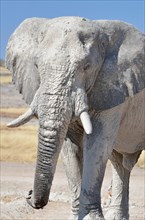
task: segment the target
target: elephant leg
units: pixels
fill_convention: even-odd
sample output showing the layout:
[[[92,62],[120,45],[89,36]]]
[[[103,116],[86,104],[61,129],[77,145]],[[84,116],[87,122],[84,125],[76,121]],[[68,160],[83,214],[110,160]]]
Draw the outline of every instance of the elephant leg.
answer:
[[[89,167],[88,171],[85,170],[85,167],[83,171],[85,174],[83,172],[82,184],[81,189],[80,200],[79,219],[80,220],[104,220],[104,219],[101,206],[101,199],[100,195],[102,183],[105,171],[107,161],[107,157],[102,154],[107,154],[102,151],[101,151],[94,155],[95,158],[95,163],[90,156],[90,160],[87,164]],[[95,165],[96,167],[96,168],[94,167]]]
[[[129,189],[129,185],[130,171],[124,168],[122,164],[122,159],[123,159],[122,155],[118,153],[115,151],[113,151],[112,158],[111,157],[112,169],[113,176],[112,181],[112,194],[111,203],[109,207],[109,209],[105,216],[106,219],[109,220],[126,220],[129,218],[128,211],[128,205]]]
[[[80,190],[82,171],[82,151],[81,147],[76,145],[68,138],[67,139],[63,145],[61,152],[61,154],[65,170],[67,177],[70,190],[71,194],[71,209],[70,220],[77,220],[78,218],[79,202]]]
[[[115,140],[119,126],[120,120],[120,112],[108,110],[104,112],[97,115],[92,121],[93,129],[93,133],[90,135],[84,135],[83,168],[82,180],[81,189],[80,199],[79,216],[78,220],[84,220],[88,219],[93,220],[102,220],[104,219],[101,206],[101,197],[100,195],[102,183],[105,171],[107,161],[112,152]]]
[[[107,220],[128,220],[129,218],[129,182],[131,170],[137,161],[138,158],[140,154],[140,152],[135,152],[137,153],[131,154],[123,155],[114,150],[112,154],[111,160],[112,164],[113,179],[112,184],[112,194],[111,203],[109,207],[109,210],[105,216]],[[128,161],[125,160],[129,159],[128,160]],[[127,168],[128,166],[128,170]]]

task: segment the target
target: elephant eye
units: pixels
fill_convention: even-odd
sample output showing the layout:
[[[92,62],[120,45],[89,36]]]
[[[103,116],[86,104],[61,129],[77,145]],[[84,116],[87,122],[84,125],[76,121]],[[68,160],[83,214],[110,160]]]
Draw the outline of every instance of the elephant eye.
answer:
[[[34,64],[37,69],[38,69],[38,65],[36,63]]]
[[[79,34],[79,39],[82,44],[85,45],[86,45],[86,44],[90,37],[89,35],[85,35],[82,33]]]
[[[85,45],[85,39],[83,35],[80,35],[79,38],[80,42],[84,45]]]
[[[85,71],[89,69],[91,65],[92,64],[88,63],[84,66],[84,71]]]
[[[103,36],[99,36],[101,37],[100,40],[102,48],[104,48],[104,50],[107,46],[109,42],[108,37],[109,36],[104,35]]]
[[[103,42],[105,41],[101,42],[102,47],[105,47],[105,42]]]
[[[14,69],[15,68],[17,59],[17,57],[14,57],[13,64]]]

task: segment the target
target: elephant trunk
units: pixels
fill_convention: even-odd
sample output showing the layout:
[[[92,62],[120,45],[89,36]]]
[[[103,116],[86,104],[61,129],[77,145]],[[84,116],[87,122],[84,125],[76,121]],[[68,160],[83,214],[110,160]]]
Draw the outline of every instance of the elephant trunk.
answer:
[[[38,107],[39,129],[39,138],[38,153],[36,169],[35,176],[33,197],[29,199],[29,204],[36,208],[40,208],[47,204],[54,174],[55,172],[57,160],[64,140],[65,139],[69,124],[72,117],[73,111],[82,119],[82,123],[85,127],[85,129],[89,134],[91,131],[91,123],[87,112],[87,105],[84,96],[84,92],[79,92],[75,93],[74,99],[70,95],[66,94],[65,95],[51,94],[44,92],[39,100]],[[74,102],[75,99],[75,104]]]
[[[47,89],[43,88],[43,92],[40,88],[35,96],[33,101],[31,105],[31,110],[24,114],[12,123],[10,124],[14,127],[26,123],[34,114],[38,117],[39,121],[39,136],[37,160],[33,193],[27,198],[28,203],[34,208],[40,208],[47,204],[54,174],[56,167],[56,165],[60,150],[67,133],[69,124],[72,117],[73,113],[81,119],[82,123],[87,134],[90,134],[92,131],[92,127],[91,122],[89,116],[87,112],[88,107],[87,104],[87,99],[85,91],[82,89],[77,89],[73,92],[69,90],[60,90],[52,94]]]
[[[54,174],[55,173],[56,165],[60,150],[67,132],[69,123],[72,116],[72,112],[70,107],[70,103],[67,97],[52,95],[50,97],[41,97],[41,99],[38,107],[39,129],[39,136],[38,149],[36,169],[35,176],[34,187],[34,191],[31,198],[29,198],[29,203],[32,207],[36,208],[40,208],[47,204]],[[46,102],[47,98],[50,99]]]
[[[34,204],[35,208],[40,208],[47,204],[49,197],[50,190],[52,183],[53,177],[55,172],[57,160],[58,158],[62,143],[63,142],[59,140],[60,138],[58,132],[52,127],[52,129],[40,128],[39,131],[39,140],[38,149],[37,162],[35,175],[34,188]],[[61,138],[63,141],[64,136],[64,134]],[[49,133],[49,138],[47,134],[47,133]],[[54,123],[53,120],[52,123]]]

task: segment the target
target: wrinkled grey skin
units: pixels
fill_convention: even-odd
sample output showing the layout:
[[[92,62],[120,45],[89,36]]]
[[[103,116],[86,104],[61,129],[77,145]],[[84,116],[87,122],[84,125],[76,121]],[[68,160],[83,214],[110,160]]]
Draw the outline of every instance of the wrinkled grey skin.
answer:
[[[62,17],[49,20],[40,18],[27,19],[19,26],[11,37],[8,43],[6,61],[8,69],[13,73],[13,81],[20,93],[22,93],[26,102],[30,104],[31,111],[38,117],[39,123],[39,136],[38,153],[33,193],[28,197],[28,203],[35,208],[40,208],[47,204],[57,161],[64,139],[67,139],[67,144],[64,144],[62,151],[63,158],[72,192],[72,214],[71,219],[85,220],[89,219],[93,220],[104,219],[101,207],[101,203],[100,192],[106,164],[108,158],[111,159],[114,168],[113,177],[113,192],[111,205],[105,219],[114,220],[128,219],[128,192],[129,188],[128,183],[131,170],[138,158],[141,151],[145,146],[144,121],[144,115],[145,103],[144,99],[145,85],[144,57],[145,39],[144,35],[131,25],[118,21],[91,21],[87,19],[76,17]],[[87,134],[85,133],[79,118],[83,112],[88,112],[90,116],[93,130]]]

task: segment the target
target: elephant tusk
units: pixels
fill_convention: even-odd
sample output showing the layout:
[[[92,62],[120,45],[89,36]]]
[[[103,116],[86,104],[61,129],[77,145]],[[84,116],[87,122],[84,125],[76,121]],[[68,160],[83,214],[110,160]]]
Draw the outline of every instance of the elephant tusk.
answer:
[[[8,124],[6,125],[9,127],[17,127],[26,123],[31,120],[34,115],[33,110],[32,112],[31,108],[29,108],[28,111],[23,114],[24,115],[19,116],[19,117]]]
[[[86,112],[82,112],[80,115],[80,118],[84,129],[86,133],[87,134],[91,134],[92,132],[92,125],[89,114],[87,113],[89,112],[84,111]]]

